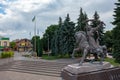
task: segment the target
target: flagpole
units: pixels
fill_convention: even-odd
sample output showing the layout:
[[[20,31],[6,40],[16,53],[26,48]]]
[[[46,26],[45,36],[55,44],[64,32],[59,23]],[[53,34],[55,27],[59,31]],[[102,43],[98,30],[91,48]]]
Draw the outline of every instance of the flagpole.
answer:
[[[31,32],[29,32],[29,36],[30,38],[29,39],[31,40]]]
[[[33,23],[34,21],[34,50],[36,54],[36,16],[34,16],[32,20]]]
[[[34,35],[35,39],[34,43],[35,49],[35,54],[36,52],[36,20],[35,18],[34,30]]]

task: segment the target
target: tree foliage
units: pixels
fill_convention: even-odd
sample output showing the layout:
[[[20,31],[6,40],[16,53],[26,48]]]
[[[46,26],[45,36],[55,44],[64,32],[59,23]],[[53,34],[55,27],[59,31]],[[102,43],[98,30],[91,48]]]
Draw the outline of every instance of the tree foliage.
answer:
[[[74,46],[74,32],[75,26],[74,28],[75,24],[74,23],[70,21],[70,18],[68,13],[67,16],[64,21],[65,22],[62,22],[62,18],[60,16],[59,20],[58,27],[54,32],[54,33],[51,44],[52,48],[51,47],[52,51],[52,55],[58,55],[58,54],[62,55],[67,54],[71,54],[73,50]]]
[[[16,44],[15,42],[10,42],[10,46],[13,50],[15,48]]]
[[[104,27],[103,27],[99,29],[98,34],[97,32],[93,33],[96,35],[94,35],[95,41],[98,37],[99,38],[99,42],[101,46],[102,45],[104,44],[103,40],[104,32]],[[100,23],[100,19],[98,18],[100,18],[98,13],[97,12],[96,10],[93,16],[94,20],[94,22],[93,20],[91,24],[93,28],[94,27],[97,27]]]
[[[48,45],[49,47],[49,48],[52,52],[52,55],[58,55],[58,54],[62,55],[67,54],[71,54],[73,52],[75,41],[74,36],[75,32],[80,31],[85,31],[86,23],[87,18],[88,20],[87,14],[84,12],[83,14],[83,10],[84,9],[80,8],[80,14],[77,20],[76,26],[75,28],[75,23],[70,20],[69,14],[67,14],[67,16],[63,22],[61,17],[60,16],[59,21],[57,25],[50,25],[46,30],[44,35],[43,36],[43,46],[44,50],[48,50]],[[97,27],[98,26],[100,22],[99,18],[100,18],[97,12],[98,11],[96,11],[93,17],[96,20],[94,21],[90,24],[94,27]],[[100,42],[101,43],[103,44],[102,39],[103,41],[102,37],[103,39],[103,29],[105,28],[101,28],[101,30],[99,32],[100,40],[99,38]],[[95,41],[98,37],[99,36],[95,33],[96,34],[95,39]],[[48,44],[49,41],[49,46]]]
[[[87,18],[88,20],[87,15],[86,13],[83,13],[83,9],[81,7],[80,9],[80,14],[78,20],[77,18],[78,21],[77,22],[76,31],[85,31],[85,27],[86,25],[85,21]]]
[[[41,57],[43,53],[42,40],[41,41],[39,36],[33,36],[32,40],[33,48],[34,51],[37,52],[37,56]]]
[[[107,46],[109,52],[112,48],[113,46],[113,34],[112,30],[110,31],[106,31],[103,38],[104,40],[105,45]]]
[[[60,49],[62,54],[67,54],[65,53],[71,54],[73,50],[74,46],[74,40],[75,42],[74,37],[74,35],[75,31],[74,33],[75,25],[72,21],[70,21],[69,13],[68,15],[67,13],[67,16],[63,23],[63,24],[60,28],[60,33],[61,31],[60,36],[61,34],[60,39],[61,37],[60,42]]]
[[[43,36],[43,47],[45,51],[48,50],[48,47],[49,47],[49,49],[52,49],[52,45],[51,45],[52,44],[52,40],[54,38],[55,31],[58,29],[58,25],[50,25],[49,27],[48,26]],[[48,46],[49,45],[49,46]]]
[[[115,28],[113,30],[113,37],[114,45],[113,43],[114,47],[113,45],[114,51],[114,56],[117,62],[118,61],[120,64],[120,0],[117,1],[119,2],[115,3],[116,7],[114,10],[115,15],[114,13],[113,17],[114,15],[114,20],[113,25],[115,25]]]
[[[54,34],[54,38],[52,40],[53,43],[52,48],[52,55],[56,55],[61,53],[60,47],[61,49],[60,44],[60,42],[62,38],[61,37],[61,29],[62,23],[62,19],[63,18],[59,17],[58,28],[55,32]]]

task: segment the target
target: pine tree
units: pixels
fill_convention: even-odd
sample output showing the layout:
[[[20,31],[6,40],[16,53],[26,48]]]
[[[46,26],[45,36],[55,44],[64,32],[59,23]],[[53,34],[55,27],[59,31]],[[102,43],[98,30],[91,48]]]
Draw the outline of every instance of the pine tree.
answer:
[[[65,53],[71,54],[74,48],[74,40],[75,42],[74,37],[74,32],[75,26],[74,28],[75,24],[74,23],[70,21],[70,18],[68,13],[67,16],[62,26],[61,27],[61,37],[62,39],[60,41],[60,46],[63,54],[67,54]]]
[[[42,44],[39,36],[33,36],[33,38],[32,38],[33,49],[34,51],[37,52],[37,56],[41,57],[43,53],[42,48],[44,48],[42,47]],[[35,51],[35,48],[36,48],[36,51]],[[34,45],[35,43],[36,45]],[[35,47],[35,46],[37,46]]]
[[[104,27],[103,27],[99,29],[98,34],[97,32],[93,33],[96,35],[94,35],[95,41],[99,36],[99,41],[100,45],[103,45],[103,41],[104,31]],[[93,16],[94,20],[94,22],[93,20],[91,24],[92,26],[93,27],[97,27],[100,23],[99,17],[100,18],[96,10]]]
[[[114,52],[113,50],[114,54],[113,55],[117,62],[118,61],[120,64],[120,0],[117,1],[119,2],[115,3],[116,7],[114,10],[115,15],[114,13],[113,17],[114,15],[114,20],[113,25],[115,25],[115,28],[113,30],[113,46],[114,50],[113,48]]]
[[[55,54],[55,48],[56,50],[55,43],[55,33],[54,36],[51,41],[51,48],[52,52],[51,55],[54,56]]]
[[[59,52],[62,57],[64,53],[64,40],[63,39],[65,35],[64,36],[65,28],[63,24],[65,23],[63,23],[58,25],[60,26],[59,30],[59,36],[60,34],[59,39],[59,46],[60,46],[59,48],[60,52]]]
[[[85,12],[84,14],[82,8],[80,8],[80,14],[77,22],[76,31],[84,31],[85,29],[86,24],[85,21],[87,18],[87,14]]]
[[[60,16],[59,19],[58,28],[55,30],[52,41],[52,54],[53,56],[56,55],[60,54],[61,50],[60,49],[60,37],[61,35],[60,34],[61,30],[60,32],[60,28],[62,25],[62,18]]]
[[[108,51],[108,52],[112,52],[113,42],[113,30],[109,31],[106,31],[104,35],[104,42],[107,47]]]
[[[62,26],[62,18],[60,16],[59,18],[58,27],[59,25],[58,29],[55,34],[56,34],[55,44],[56,50],[55,52],[59,54],[61,53],[60,46],[61,48],[60,43],[61,38],[62,40],[61,34],[61,30],[60,29]]]
[[[43,44],[42,39],[39,39],[39,44],[38,48],[39,52],[38,50],[39,54],[38,55],[40,58],[43,54],[43,46],[42,42]]]

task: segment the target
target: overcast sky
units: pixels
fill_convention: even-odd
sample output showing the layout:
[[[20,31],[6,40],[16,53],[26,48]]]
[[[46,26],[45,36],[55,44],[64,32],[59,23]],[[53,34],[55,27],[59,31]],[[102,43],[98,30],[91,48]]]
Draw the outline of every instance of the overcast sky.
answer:
[[[32,37],[34,34],[34,23],[32,22],[32,18],[36,15],[36,25],[38,30],[41,31],[40,33],[39,31],[39,35],[42,36],[43,34],[42,32],[45,32],[46,27],[52,24],[57,24],[58,22],[59,17],[62,17],[63,21],[65,18],[67,13],[69,13],[72,21],[76,22],[79,14],[80,8],[81,6],[83,9],[87,14],[89,18],[92,18],[95,11],[97,11],[100,16],[100,19],[106,23],[106,29],[104,30],[111,30],[114,26],[111,24],[109,23],[113,21],[113,10],[115,7],[114,3],[118,1],[116,0],[0,0],[0,36],[2,36],[9,37],[11,40],[24,38],[28,38]],[[29,34],[31,31],[31,36]]]

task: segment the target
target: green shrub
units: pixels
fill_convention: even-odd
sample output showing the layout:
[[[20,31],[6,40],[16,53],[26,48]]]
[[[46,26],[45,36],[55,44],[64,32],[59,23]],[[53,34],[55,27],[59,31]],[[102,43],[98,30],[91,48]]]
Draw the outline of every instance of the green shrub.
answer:
[[[105,58],[105,61],[109,62],[113,65],[116,66],[120,66],[120,63],[117,63],[114,58]]]
[[[15,52],[10,51],[6,51],[1,53],[1,58],[4,58],[13,57],[14,53]]]
[[[13,51],[9,51],[10,57],[13,57],[14,56],[14,52]]]

